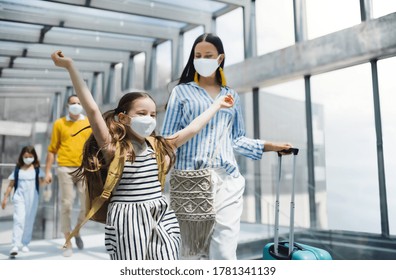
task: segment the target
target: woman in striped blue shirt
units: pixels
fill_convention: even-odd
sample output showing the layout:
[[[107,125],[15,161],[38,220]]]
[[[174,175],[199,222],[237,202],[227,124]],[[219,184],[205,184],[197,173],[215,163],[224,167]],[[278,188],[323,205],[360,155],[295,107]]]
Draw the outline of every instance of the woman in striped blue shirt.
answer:
[[[194,170],[204,168],[214,169],[217,179],[214,202],[215,214],[215,224],[209,242],[209,257],[204,251],[194,256],[188,255],[183,256],[184,258],[211,259],[236,259],[236,251],[240,225],[240,219],[242,212],[243,195],[245,184],[245,180],[239,171],[234,152],[238,153],[255,160],[261,159],[263,151],[279,151],[290,148],[291,144],[283,143],[272,143],[267,141],[252,139],[246,137],[239,96],[235,91],[227,86],[223,71],[225,56],[223,46],[220,38],[212,34],[203,34],[195,40],[187,63],[183,71],[178,84],[173,90],[168,101],[162,132],[164,136],[171,135],[189,125],[192,120],[206,110],[215,100],[229,94],[234,98],[234,107],[220,110],[201,131],[177,150],[175,169],[184,170]],[[181,231],[182,235],[195,235],[195,233]]]

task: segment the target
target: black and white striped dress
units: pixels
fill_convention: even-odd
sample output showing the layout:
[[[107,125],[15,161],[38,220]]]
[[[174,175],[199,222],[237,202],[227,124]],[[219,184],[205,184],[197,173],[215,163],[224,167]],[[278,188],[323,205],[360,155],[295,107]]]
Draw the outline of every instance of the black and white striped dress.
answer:
[[[170,209],[161,191],[161,185],[158,179],[158,167],[154,151],[146,146],[141,153],[136,155],[136,159],[133,163],[126,161],[122,177],[118,186],[113,194],[108,210],[107,223],[105,229],[105,242],[106,248],[112,260],[174,260],[179,259],[180,237],[179,225],[174,212]]]

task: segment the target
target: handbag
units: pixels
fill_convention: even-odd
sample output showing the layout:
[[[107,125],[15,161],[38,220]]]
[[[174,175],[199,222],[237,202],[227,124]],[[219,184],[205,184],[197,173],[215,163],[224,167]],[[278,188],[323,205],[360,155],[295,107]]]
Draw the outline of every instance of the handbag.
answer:
[[[214,194],[214,185],[212,179],[212,170],[207,168],[195,170],[173,170],[170,177],[170,206],[174,211],[179,223],[182,242],[181,256],[204,255],[208,255],[209,247],[209,241],[214,227],[215,221]]]
[[[216,215],[214,204],[215,194],[213,175],[214,171],[212,168],[204,168],[195,170],[179,170],[175,169],[171,172],[169,181],[170,187],[170,206],[174,211],[179,223],[180,229],[182,246],[181,251],[181,256],[186,257],[199,255],[202,256],[208,256],[211,236],[214,228]],[[218,143],[216,148],[211,159],[213,159],[220,145]],[[221,136],[218,142],[220,143],[221,138],[228,134],[227,130]],[[228,126],[228,130],[232,123],[232,119]]]

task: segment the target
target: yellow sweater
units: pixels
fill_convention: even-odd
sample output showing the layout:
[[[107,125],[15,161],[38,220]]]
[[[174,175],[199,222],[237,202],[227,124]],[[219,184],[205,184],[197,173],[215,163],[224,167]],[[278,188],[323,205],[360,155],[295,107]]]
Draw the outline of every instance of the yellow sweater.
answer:
[[[91,128],[86,129],[81,132],[75,136],[71,136],[76,133],[81,129],[89,125],[89,120],[85,117],[84,119],[75,121],[68,121],[65,116],[61,118],[57,119],[54,123],[52,132],[51,141],[48,147],[48,151],[52,153],[57,154],[57,162],[59,166],[70,166],[75,167],[81,165],[82,157],[82,153],[84,144],[92,132]]]

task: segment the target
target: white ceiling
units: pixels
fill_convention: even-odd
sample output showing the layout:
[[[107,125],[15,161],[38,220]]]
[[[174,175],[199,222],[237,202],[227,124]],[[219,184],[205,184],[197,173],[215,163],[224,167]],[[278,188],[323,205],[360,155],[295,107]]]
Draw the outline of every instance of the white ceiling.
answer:
[[[181,34],[198,26],[203,26],[208,32],[212,29],[213,19],[232,10],[244,5],[247,1],[230,0],[220,0],[216,1],[206,0],[89,0],[54,1],[24,0],[0,0],[0,97],[20,93],[26,94],[26,87],[31,95],[44,93],[53,94],[52,90],[58,90],[71,85],[66,73],[54,66],[50,58],[50,54],[57,49],[61,49],[66,53],[73,54],[73,58],[85,76],[92,76],[94,72],[101,72],[107,75],[111,65],[119,63],[129,63],[130,57],[142,52],[150,53],[153,46],[169,40],[176,43]]]

